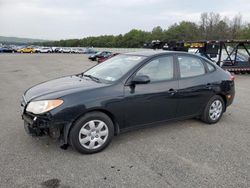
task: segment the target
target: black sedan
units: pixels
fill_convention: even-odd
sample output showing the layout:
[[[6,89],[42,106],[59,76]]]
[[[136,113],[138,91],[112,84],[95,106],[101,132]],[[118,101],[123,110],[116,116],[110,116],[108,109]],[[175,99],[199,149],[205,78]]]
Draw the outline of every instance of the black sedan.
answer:
[[[93,153],[103,150],[111,141],[113,136],[125,131],[166,121],[193,118],[198,118],[208,124],[213,124],[219,121],[226,109],[233,101],[235,93],[234,84],[234,77],[213,63],[202,57],[182,52],[173,52],[151,51],[149,52],[142,52],[122,54],[114,57],[82,73],[53,80],[39,84],[29,89],[24,93],[21,105],[25,128],[28,133],[35,136],[41,136],[47,134],[54,138],[60,139],[63,148],[71,145],[78,151],[82,153]]]
[[[103,58],[107,57],[112,54],[112,52],[106,51],[101,51],[103,52],[98,52],[90,56],[89,57],[90,60],[95,61],[99,58]]]
[[[9,46],[4,46],[6,47],[3,47],[2,51],[5,53],[14,53],[17,51],[15,49]]]

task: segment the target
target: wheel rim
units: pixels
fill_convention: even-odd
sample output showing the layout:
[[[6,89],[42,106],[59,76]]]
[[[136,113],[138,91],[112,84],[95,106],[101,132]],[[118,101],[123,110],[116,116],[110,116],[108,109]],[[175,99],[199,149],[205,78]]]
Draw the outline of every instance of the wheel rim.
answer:
[[[90,149],[96,149],[102,146],[106,141],[108,137],[109,131],[107,126],[103,121],[99,120],[91,120],[83,125],[79,132],[79,141],[81,145],[85,148]]]
[[[222,110],[222,102],[219,100],[215,100],[211,105],[209,111],[209,116],[212,120],[216,121],[221,116]]]

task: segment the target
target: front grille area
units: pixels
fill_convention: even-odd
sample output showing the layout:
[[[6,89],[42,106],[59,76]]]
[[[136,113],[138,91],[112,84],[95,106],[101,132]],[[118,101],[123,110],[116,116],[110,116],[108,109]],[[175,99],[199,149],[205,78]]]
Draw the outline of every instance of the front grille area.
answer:
[[[26,106],[27,102],[24,95],[23,94],[21,101],[21,106],[24,107]]]
[[[23,114],[26,106],[27,104],[27,102],[24,95],[23,94],[21,101],[21,114]]]

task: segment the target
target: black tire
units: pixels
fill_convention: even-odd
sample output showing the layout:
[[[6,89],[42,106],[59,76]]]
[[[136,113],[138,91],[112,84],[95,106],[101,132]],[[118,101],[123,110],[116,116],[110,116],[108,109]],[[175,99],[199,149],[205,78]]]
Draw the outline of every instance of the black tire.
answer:
[[[106,114],[99,112],[90,112],[79,118],[74,124],[71,130],[69,135],[70,143],[75,150],[81,153],[88,154],[96,153],[101,151],[107,147],[110,143],[114,135],[114,126],[112,121]],[[105,123],[107,127],[108,131],[108,134],[105,142],[99,147],[94,149],[90,149],[83,146],[80,142],[79,134],[81,129],[84,125],[93,120],[99,120]]]
[[[214,124],[218,122],[221,118],[225,110],[225,103],[222,97],[218,95],[216,95],[212,97],[208,102],[205,108],[201,117],[201,120],[206,123],[209,124]],[[210,113],[209,113],[211,105],[216,101],[220,101],[222,106],[222,110],[218,118],[214,119],[213,120],[210,116]]]

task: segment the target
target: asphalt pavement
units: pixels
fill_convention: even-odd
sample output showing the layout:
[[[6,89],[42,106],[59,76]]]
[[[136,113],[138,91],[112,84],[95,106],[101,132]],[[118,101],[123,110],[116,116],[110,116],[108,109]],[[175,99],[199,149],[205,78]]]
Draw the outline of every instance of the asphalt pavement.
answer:
[[[25,133],[20,113],[20,99],[25,90],[38,83],[55,78],[81,72],[96,64],[88,60],[86,55],[76,54],[0,54],[0,176],[0,187],[6,188],[17,187],[91,187],[159,187],[194,188],[207,187],[246,188],[250,186],[250,75],[236,75],[236,95],[234,103],[228,109],[219,123],[212,125],[207,125],[195,119],[168,123],[122,134],[114,138],[110,146],[100,153],[89,155],[79,154],[70,147],[66,150],[60,149],[58,143],[45,137],[35,138]]]

